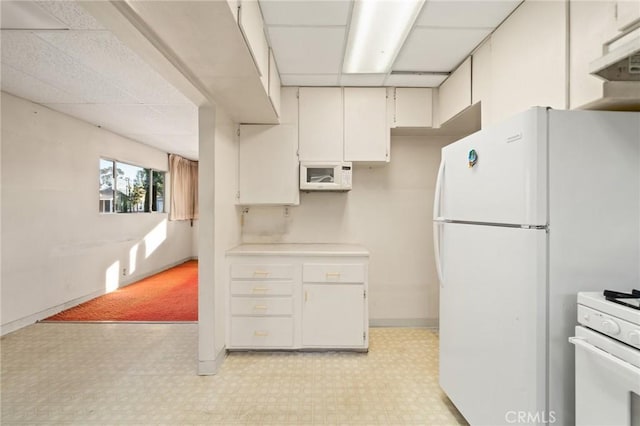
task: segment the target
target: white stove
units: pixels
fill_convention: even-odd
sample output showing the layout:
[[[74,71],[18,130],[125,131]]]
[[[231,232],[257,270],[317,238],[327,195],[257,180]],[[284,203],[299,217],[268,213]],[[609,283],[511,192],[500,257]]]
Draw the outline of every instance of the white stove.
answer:
[[[608,292],[609,299],[600,293],[578,293],[577,320],[582,325],[576,326],[576,335],[568,340],[576,346],[575,358],[576,402],[576,425],[613,426],[640,426],[640,309],[636,308],[640,300],[640,294]]]

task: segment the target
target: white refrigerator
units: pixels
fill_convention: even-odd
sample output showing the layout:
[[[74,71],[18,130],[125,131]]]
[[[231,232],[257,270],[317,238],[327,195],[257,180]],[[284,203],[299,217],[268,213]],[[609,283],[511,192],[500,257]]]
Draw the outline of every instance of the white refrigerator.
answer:
[[[576,323],[576,295],[578,291],[600,291],[606,288],[636,288],[640,282],[640,112],[559,111],[536,107],[515,116],[499,125],[480,131],[443,148],[434,203],[434,246],[440,285],[440,386],[471,425],[534,424],[570,425],[574,423],[574,349],[568,342]]]

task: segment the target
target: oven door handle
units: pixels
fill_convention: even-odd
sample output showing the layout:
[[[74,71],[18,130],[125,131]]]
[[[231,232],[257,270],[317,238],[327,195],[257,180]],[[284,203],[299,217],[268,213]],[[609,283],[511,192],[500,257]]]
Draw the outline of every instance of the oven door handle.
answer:
[[[633,365],[616,357],[601,349],[589,343],[585,338],[577,337],[569,337],[569,342],[583,349],[607,360],[615,364],[629,372],[637,376],[640,376],[640,368],[636,367]]]

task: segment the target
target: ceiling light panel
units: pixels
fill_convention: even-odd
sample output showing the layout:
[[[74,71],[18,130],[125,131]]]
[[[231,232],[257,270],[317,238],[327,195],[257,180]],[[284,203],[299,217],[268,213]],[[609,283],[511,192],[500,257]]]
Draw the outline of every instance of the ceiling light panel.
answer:
[[[352,1],[337,0],[329,1],[318,1],[290,0],[286,1],[276,0],[260,0],[260,4],[264,20],[267,25],[306,26],[346,26],[348,22]]]
[[[357,0],[354,5],[343,69],[344,73],[383,73],[387,72],[410,31],[425,0],[386,1],[376,0]]]
[[[390,74],[385,83],[385,86],[402,87],[439,87],[449,75],[414,74]]]
[[[503,0],[497,1],[475,0],[463,0],[461,1],[427,1],[416,22],[416,26],[424,27],[424,26],[441,28],[446,27],[469,28],[496,28],[521,2],[521,0]]]
[[[393,66],[393,71],[451,71],[487,36],[491,33],[492,29],[449,29],[415,28],[410,35]]]
[[[339,74],[281,74],[280,76],[282,85],[285,86],[339,86]]]
[[[270,27],[268,31],[278,68],[281,74],[338,74],[341,66],[345,40],[345,29],[329,27]]]

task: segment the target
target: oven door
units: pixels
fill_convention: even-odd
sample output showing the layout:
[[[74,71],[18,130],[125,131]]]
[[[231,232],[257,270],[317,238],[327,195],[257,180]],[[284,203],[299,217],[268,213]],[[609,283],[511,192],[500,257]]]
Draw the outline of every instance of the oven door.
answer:
[[[640,350],[631,347],[585,327],[576,326],[576,336],[569,339],[575,346],[575,370],[576,426],[584,426],[588,425],[599,426],[640,426]]]

